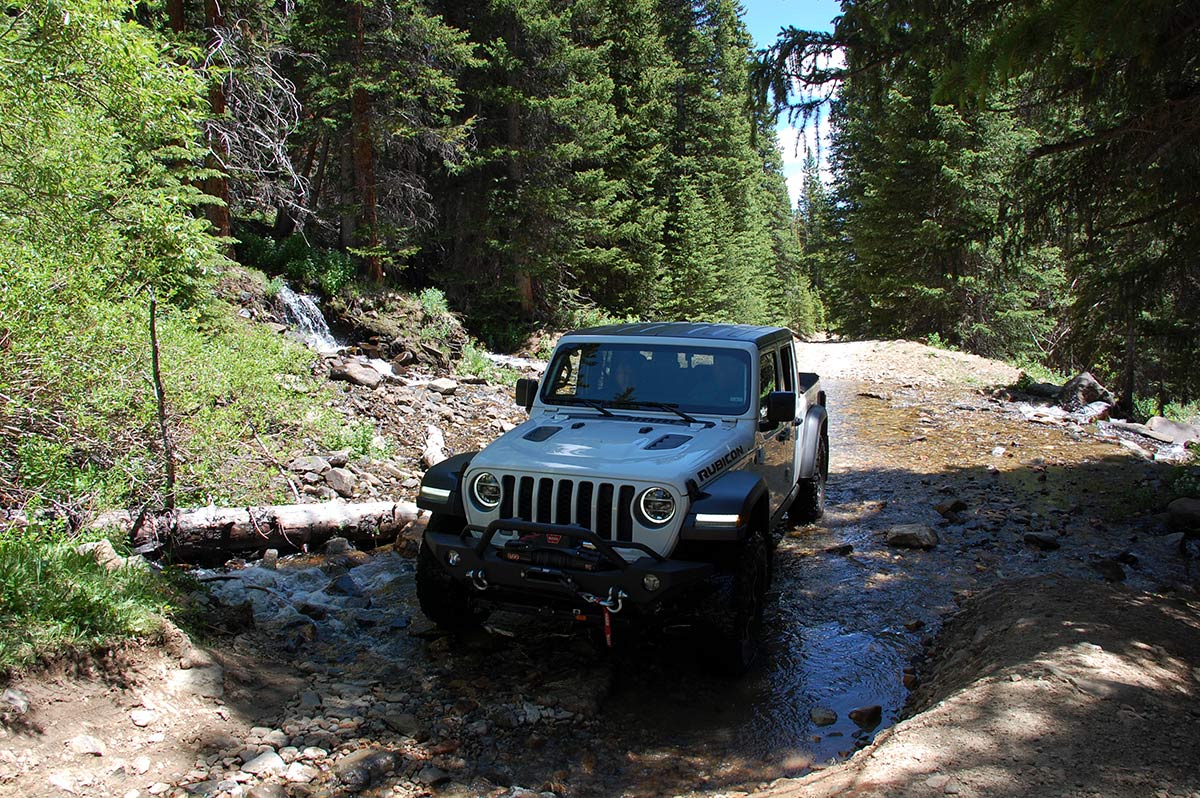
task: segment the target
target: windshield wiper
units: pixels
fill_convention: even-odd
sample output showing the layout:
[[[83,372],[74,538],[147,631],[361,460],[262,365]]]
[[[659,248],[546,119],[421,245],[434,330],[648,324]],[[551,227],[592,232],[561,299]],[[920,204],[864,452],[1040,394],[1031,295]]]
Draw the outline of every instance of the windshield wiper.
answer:
[[[690,415],[679,409],[677,403],[670,403],[650,401],[634,400],[610,403],[615,406],[644,407],[672,412],[690,424],[697,424],[702,423],[708,426],[712,426],[712,422],[702,422]]]
[[[554,398],[560,403],[567,404],[582,404],[592,408],[600,412],[603,416],[610,417],[614,417],[614,414],[608,410],[602,402],[595,400],[574,396],[563,396]]]

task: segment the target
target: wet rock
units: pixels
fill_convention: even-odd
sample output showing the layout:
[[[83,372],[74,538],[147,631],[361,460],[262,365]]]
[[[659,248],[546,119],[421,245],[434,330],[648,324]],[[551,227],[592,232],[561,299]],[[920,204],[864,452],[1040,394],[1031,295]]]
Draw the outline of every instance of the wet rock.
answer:
[[[364,593],[356,581],[348,574],[342,574],[334,579],[327,587],[326,591],[331,594],[359,598],[363,597]]]
[[[305,473],[310,472],[321,474],[327,471],[331,468],[331,464],[324,458],[317,456],[305,456],[294,459],[289,467],[291,471],[298,473]]]
[[[1088,372],[1082,372],[1063,386],[1058,395],[1057,399],[1060,406],[1069,411],[1077,411],[1090,404],[1102,401],[1108,404],[1115,404],[1116,398]]]
[[[416,716],[410,713],[386,714],[383,718],[384,723],[391,729],[398,734],[416,739],[422,734],[422,725]]]
[[[1102,560],[1091,563],[1092,568],[1106,581],[1111,582],[1123,582],[1126,577],[1123,567],[1117,562],[1113,560]]]
[[[924,549],[932,549],[938,544],[939,540],[935,531],[926,524],[904,524],[892,527],[886,534],[886,543],[890,546],[903,548]]]
[[[1168,517],[1168,524],[1173,530],[1184,531],[1200,529],[1200,499],[1185,497],[1173,500],[1167,507]]]
[[[306,784],[311,782],[319,776],[320,772],[317,768],[298,762],[292,762],[287,768],[284,774],[284,778],[287,782],[294,783]]]
[[[934,510],[943,517],[953,522],[960,522],[959,514],[968,508],[968,504],[957,497],[946,502],[935,505]]]
[[[334,772],[340,783],[352,791],[362,790],[393,772],[399,763],[399,757],[390,751],[367,748],[356,751],[338,761],[334,768]]]
[[[810,718],[814,725],[819,726],[827,726],[836,722],[838,718],[837,714],[834,710],[826,708],[818,707],[810,710]]]
[[[867,729],[873,728],[881,722],[882,716],[882,709],[881,705],[872,705],[851,710],[848,714],[849,718],[862,728]]]
[[[276,752],[272,750],[260,754],[241,766],[241,771],[259,776],[278,775],[283,773],[287,767],[283,760]]]
[[[380,372],[368,364],[351,358],[350,360],[330,360],[330,379],[345,381],[358,385],[370,388],[376,388],[384,379]]]
[[[260,784],[250,788],[246,794],[246,798],[288,798],[287,790],[281,785],[277,784],[265,783],[267,784]]]
[[[104,743],[96,737],[89,735],[78,735],[67,742],[68,747],[77,754],[101,757],[105,755],[107,749]]]
[[[1155,416],[1147,420],[1145,426],[1149,429],[1166,437],[1174,444],[1184,444],[1194,441],[1200,441],[1200,428],[1195,425],[1175,421],[1162,417]]]
[[[1153,460],[1153,454],[1144,448],[1133,442],[1123,439],[1119,439],[1118,444],[1124,449],[1132,453],[1141,459],[1149,461]]]
[[[853,552],[854,548],[852,544],[842,544],[824,549],[824,553],[839,556],[846,556]]]
[[[420,784],[424,786],[431,787],[448,782],[450,778],[449,774],[437,767],[431,765],[423,768],[418,772],[415,780]]]
[[[454,395],[458,388],[458,383],[452,379],[446,378],[439,378],[434,380],[429,384],[429,388],[435,392],[447,396]]]
[[[1044,551],[1051,551],[1059,549],[1060,545],[1057,535],[1043,532],[1030,531],[1023,536],[1023,541],[1027,544]]]
[[[352,472],[343,468],[331,468],[325,475],[325,480],[327,484],[343,497],[348,498],[352,497],[357,486],[358,482],[358,477]]]

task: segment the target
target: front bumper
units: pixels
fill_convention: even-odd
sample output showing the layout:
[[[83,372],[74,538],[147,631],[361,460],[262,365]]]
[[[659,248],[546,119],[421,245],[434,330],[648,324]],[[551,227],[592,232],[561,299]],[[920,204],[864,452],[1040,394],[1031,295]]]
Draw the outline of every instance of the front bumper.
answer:
[[[529,522],[515,519],[498,519],[485,528],[465,527],[461,533],[426,531],[424,541],[443,570],[455,580],[471,586],[477,599],[504,605],[523,606],[538,609],[593,613],[606,601],[633,606],[644,611],[668,601],[710,577],[716,570],[711,563],[670,560],[639,544],[611,542],[580,526]],[[517,531],[521,538],[504,546],[492,546],[492,539],[501,530]],[[630,562],[617,553],[617,548],[637,550],[642,556]],[[656,581],[657,588],[647,588]]]

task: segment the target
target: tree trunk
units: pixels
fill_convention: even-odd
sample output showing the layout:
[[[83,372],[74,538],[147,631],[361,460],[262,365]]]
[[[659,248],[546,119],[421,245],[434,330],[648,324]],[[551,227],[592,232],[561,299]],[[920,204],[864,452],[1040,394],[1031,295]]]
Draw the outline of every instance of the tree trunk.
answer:
[[[207,143],[210,151],[206,158],[206,168],[219,173],[204,179],[204,192],[221,202],[205,205],[205,213],[213,227],[213,234],[227,239],[232,235],[229,205],[229,187],[225,170],[229,157],[228,146],[216,127],[210,125]],[[208,94],[213,117],[220,118],[226,114],[226,100],[222,78],[217,78],[210,84]],[[205,11],[206,29],[210,32],[219,27],[224,27],[225,21],[217,0],[205,0]],[[226,254],[232,258],[232,247],[227,245]]]
[[[141,518],[127,511],[105,512],[88,525],[92,530],[115,527],[130,535],[134,547],[159,545],[173,559],[179,561],[222,561],[232,554],[273,548],[295,550],[320,545],[333,536],[342,536],[359,545],[378,545],[393,541],[403,529],[417,518],[418,508],[410,502],[382,502],[348,503],[325,503],[238,508],[212,507],[150,513]]]
[[[366,250],[365,263],[369,279],[377,282],[383,279],[382,263],[377,251],[378,245],[377,202],[371,129],[371,98],[365,88],[355,87],[352,93],[352,136],[354,176],[358,197],[360,241],[359,245]],[[362,4],[356,0],[352,0],[348,5],[348,18],[352,37],[351,58],[357,75],[363,59],[365,36]]]
[[[1125,352],[1121,384],[1121,394],[1117,405],[1128,415],[1132,413],[1134,408],[1134,385],[1136,374],[1137,340],[1137,330],[1136,326],[1137,316],[1136,312],[1131,312],[1127,323]]]

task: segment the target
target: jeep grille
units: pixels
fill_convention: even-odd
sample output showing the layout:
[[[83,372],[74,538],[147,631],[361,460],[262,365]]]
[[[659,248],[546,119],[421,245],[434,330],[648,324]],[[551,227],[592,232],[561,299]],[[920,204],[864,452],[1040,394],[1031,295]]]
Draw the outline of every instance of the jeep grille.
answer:
[[[543,477],[504,475],[501,480],[502,492],[499,517],[546,523],[567,524],[574,523],[594,531],[602,538],[624,542],[633,541],[633,503],[636,491],[634,485],[611,482],[581,481]]]

